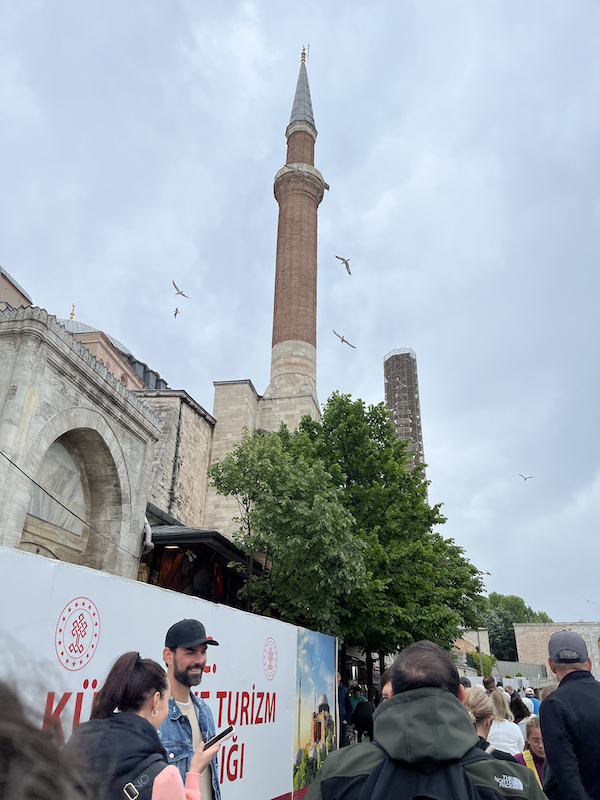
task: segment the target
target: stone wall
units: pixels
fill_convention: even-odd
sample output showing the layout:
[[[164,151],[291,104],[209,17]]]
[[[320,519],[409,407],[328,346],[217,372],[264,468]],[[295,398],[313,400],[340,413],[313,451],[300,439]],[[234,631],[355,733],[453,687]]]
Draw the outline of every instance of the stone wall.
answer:
[[[477,652],[478,642],[478,632],[475,630],[465,630],[461,632],[461,638],[454,643],[454,647],[464,653],[473,652]],[[487,629],[480,629],[479,634],[479,640],[481,648],[481,652],[490,656],[489,636]]]
[[[514,624],[518,658],[519,662],[526,662],[532,664],[546,664],[548,659],[548,641],[553,633],[563,630],[571,630],[580,634],[586,643],[589,656],[592,660],[592,672],[596,678],[600,680],[600,651],[599,647],[600,631],[600,622],[563,622],[559,623],[548,623]]]
[[[223,460],[226,455],[231,452],[243,434],[244,428],[251,432],[257,429],[258,415],[258,396],[251,380],[241,380],[239,381],[215,382],[215,395],[213,413],[216,421],[213,436],[210,462]],[[232,521],[239,513],[237,501],[232,497],[219,496],[212,487],[208,487],[203,527],[216,530],[231,539],[239,526]]]
[[[207,475],[215,420],[184,391],[168,390],[159,392],[137,392],[162,423],[160,438],[155,449],[148,501],[189,527],[202,527],[204,519],[207,488]]]
[[[140,554],[153,448],[159,434],[159,423],[148,407],[127,389],[45,310],[33,306],[0,313],[0,452],[0,503],[4,513],[0,517],[0,545],[31,550],[135,579]],[[48,481],[49,448],[57,441],[69,455],[71,467],[52,489],[66,499],[67,508],[71,499],[84,524],[80,527],[65,525],[60,516],[49,514],[34,496],[35,482]]]

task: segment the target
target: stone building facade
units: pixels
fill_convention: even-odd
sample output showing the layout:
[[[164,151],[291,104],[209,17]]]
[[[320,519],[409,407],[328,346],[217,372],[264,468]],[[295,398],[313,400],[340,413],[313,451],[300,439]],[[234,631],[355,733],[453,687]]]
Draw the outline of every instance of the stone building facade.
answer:
[[[0,545],[24,549],[35,553],[129,577],[136,577],[141,548],[153,450],[159,436],[159,422],[150,409],[118,380],[45,310],[31,306],[3,311],[0,316],[0,500],[4,512],[0,517]]]
[[[581,622],[513,624],[519,662],[526,662],[532,664],[546,664],[548,659],[548,641],[553,633],[563,630],[570,630],[580,634],[586,643],[589,656],[592,662],[592,673],[596,679],[600,680],[600,622]]]
[[[148,501],[187,527],[203,527],[208,480],[207,471],[210,460],[212,441],[215,419],[209,414],[184,391],[176,390],[166,390],[159,392],[139,391],[137,395],[148,406],[162,424],[158,442],[154,450]]]

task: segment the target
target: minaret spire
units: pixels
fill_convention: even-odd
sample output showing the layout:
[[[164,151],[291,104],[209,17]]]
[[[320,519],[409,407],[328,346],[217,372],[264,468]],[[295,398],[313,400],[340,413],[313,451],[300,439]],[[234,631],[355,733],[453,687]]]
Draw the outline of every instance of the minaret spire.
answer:
[[[279,205],[271,373],[271,382],[263,397],[262,428],[275,431],[283,419],[291,429],[296,427],[303,415],[308,414],[315,418],[320,414],[316,391],[317,213],[326,185],[321,174],[314,166],[314,146],[317,135],[306,68],[306,52],[303,48],[298,79],[289,124],[286,129],[287,147],[286,165],[277,172],[274,183],[274,194]]]

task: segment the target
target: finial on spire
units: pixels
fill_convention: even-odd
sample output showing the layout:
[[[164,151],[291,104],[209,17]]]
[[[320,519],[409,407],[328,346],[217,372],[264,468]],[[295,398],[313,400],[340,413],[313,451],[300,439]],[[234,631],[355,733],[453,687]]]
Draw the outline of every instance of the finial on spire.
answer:
[[[303,45],[301,57],[301,63],[304,64],[306,63],[306,49]]]
[[[75,305],[73,302],[72,307],[72,309],[70,314],[70,318],[71,322],[74,318],[75,312]]]

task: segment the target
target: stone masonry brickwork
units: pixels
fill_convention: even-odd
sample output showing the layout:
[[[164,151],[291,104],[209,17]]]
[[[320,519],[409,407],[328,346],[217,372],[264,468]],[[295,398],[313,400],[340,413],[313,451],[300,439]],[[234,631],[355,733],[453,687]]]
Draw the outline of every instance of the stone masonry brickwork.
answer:
[[[24,472],[19,471],[4,458],[0,458],[0,546],[19,547],[26,524],[34,485],[27,476],[36,479],[51,445],[60,439],[74,454],[81,467],[88,521],[96,530],[90,529],[85,551],[79,547],[79,563],[126,577],[135,578],[140,554],[153,448],[159,436],[160,424],[149,408],[121,383],[45,310],[31,306],[0,313],[0,450]],[[27,548],[32,549],[35,526],[44,528],[45,546],[55,532],[41,521],[31,523]],[[68,546],[57,536],[56,547]]]
[[[277,240],[275,293],[273,335],[272,345],[289,340],[303,340],[316,347],[317,261],[317,208],[323,197],[324,185],[318,178],[310,173],[287,172],[276,178],[275,195],[280,207]]]
[[[213,415],[216,420],[212,443],[211,462],[222,461],[242,437],[245,427],[250,433],[257,429],[258,413],[258,396],[251,380],[241,380],[228,382],[215,382],[215,394]],[[225,497],[218,495],[213,487],[209,486],[207,490],[206,505],[203,527],[216,530],[231,539],[238,526],[232,521],[239,513],[237,501],[231,496]]]
[[[600,650],[599,646],[600,632],[600,622],[561,622],[559,623],[546,623],[514,624],[518,657],[518,661],[534,664],[547,664],[548,656],[548,641],[553,633],[563,630],[571,630],[580,634],[586,643],[589,655],[592,661],[592,672],[596,678],[600,680]]]
[[[202,527],[204,520],[208,478],[207,471],[210,461],[211,446],[215,420],[185,392],[173,390],[158,392],[143,392],[137,393],[160,420],[162,424],[160,437],[155,449],[148,500],[188,527]]]
[[[286,162],[287,164],[302,163],[314,166],[314,157],[315,135],[307,130],[296,130],[294,134],[289,136]]]
[[[454,646],[465,653],[470,652],[474,652],[477,650],[478,634],[477,630],[464,630],[461,634],[461,639],[456,641]],[[482,653],[490,655],[489,635],[487,629],[481,629],[479,632],[479,639]],[[459,646],[458,642],[462,642]]]

